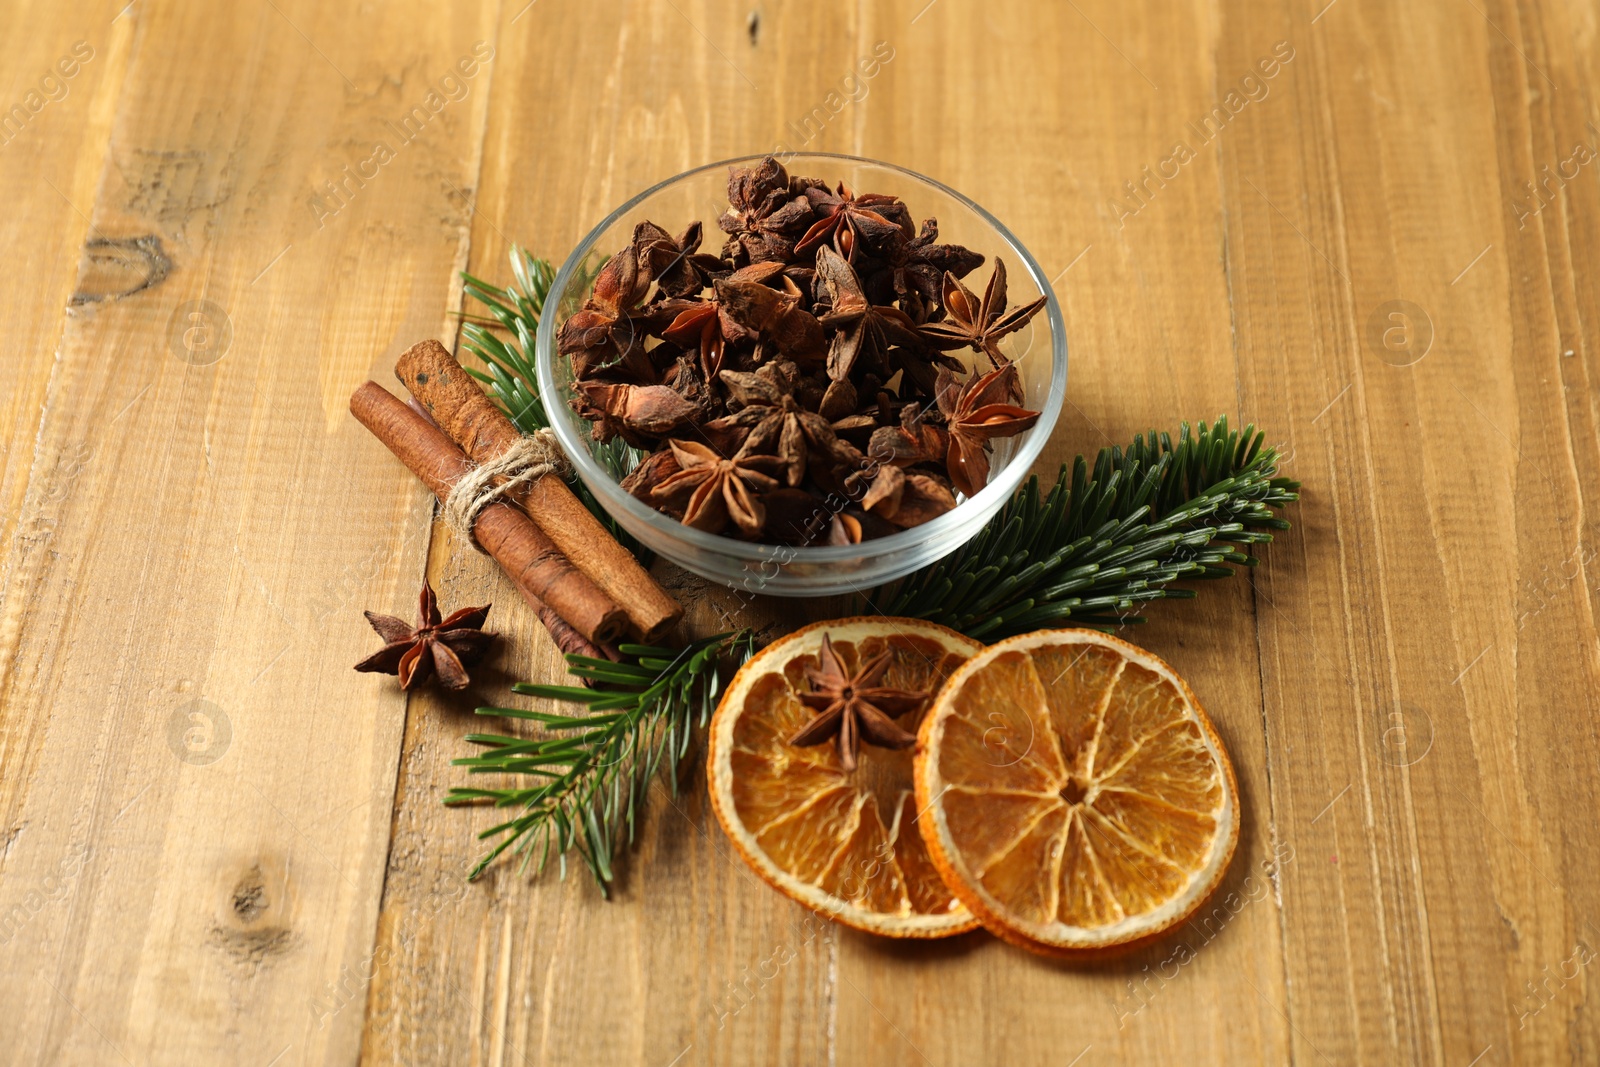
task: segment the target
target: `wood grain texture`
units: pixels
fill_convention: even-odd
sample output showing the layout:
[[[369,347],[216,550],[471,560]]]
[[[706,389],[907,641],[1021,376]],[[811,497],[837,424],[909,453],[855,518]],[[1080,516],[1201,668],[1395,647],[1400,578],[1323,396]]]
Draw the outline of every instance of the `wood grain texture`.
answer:
[[[20,522],[46,524],[49,540],[18,539],[6,561],[4,727],[0,801],[7,924],[0,999],[8,1007],[7,1052],[28,1063],[142,1062],[352,1061],[361,1039],[360,1011],[317,1012],[314,998],[372,952],[404,704],[393,690],[367,684],[349,670],[374,637],[342,624],[360,604],[398,611],[414,598],[428,536],[428,503],[344,410],[350,388],[382,366],[391,340],[439,329],[466,234],[467,205],[447,187],[473,187],[488,73],[479,74],[476,94],[440,114],[331,217],[307,207],[319,182],[341,175],[444,70],[494,32],[469,9],[419,8],[406,23],[377,27],[356,14],[268,5],[259,8],[151,5],[86,13],[84,35],[130,35],[105,143],[78,204],[105,247],[168,264],[158,282],[123,285],[89,259],[77,279],[103,297],[72,309],[38,417],[23,436],[35,472],[61,469],[62,457],[86,456],[65,492],[30,492]],[[183,305],[204,300],[198,321]]]
[[[398,3],[358,14],[300,2],[201,8],[138,2],[0,11],[6,109],[82,39],[95,56],[0,149],[1,228],[15,268],[0,281],[7,388],[0,414],[0,998],[16,1063],[731,1064],[1592,1063],[1600,1056],[1590,965],[1600,944],[1597,562],[1600,557],[1600,407],[1596,395],[1600,227],[1599,14],[1581,0],[971,3],[966,0]],[[534,878],[505,865],[466,884],[492,813],[441,808],[477,704],[506,703],[510,681],[560,677],[552,644],[493,564],[432,527],[427,494],[343,412],[347,393],[413,342],[452,329],[461,269],[500,280],[512,241],[555,259],[628,195],[684,168],[780,145],[883,157],[961,188],[1005,221],[1052,274],[1072,345],[1068,403],[1040,469],[1144,430],[1227,413],[1262,424],[1306,490],[1254,573],[1154,609],[1133,638],[1172,662],[1203,698],[1235,760],[1246,818],[1221,907],[1163,944],[1094,968],[1052,965],[975,933],[937,946],[892,944],[816,922],[743,868],[720,835],[693,760],[676,795],[662,782],[610,902],[582,876]],[[347,667],[375,646],[358,609],[406,614],[425,574],[448,605],[489,602],[504,641],[464,695],[399,694]],[[702,629],[728,612],[772,635],[828,608],[733,598],[677,571],[657,571]],[[894,57],[853,94],[843,79],[881,41]],[[473,77],[440,81],[465,58]]]
[[[51,534],[48,517],[38,512],[40,501],[64,495],[86,458],[80,449],[60,456],[41,457],[36,447],[49,381],[55,370],[66,308],[78,284],[80,252],[88,241],[89,219],[77,205],[89,203],[108,144],[111,105],[119,89],[132,23],[113,23],[111,5],[84,3],[63,10],[55,5],[14,4],[1,13],[6,39],[17,43],[9,52],[3,87],[5,115],[0,120],[0,195],[17,209],[0,214],[0,238],[10,254],[11,267],[0,281],[0,304],[9,327],[0,341],[0,363],[10,370],[0,410],[0,558],[12,559],[26,547],[46,542]],[[51,33],[30,32],[44,21],[46,7],[55,12],[61,29]],[[35,520],[22,526],[24,503],[32,494]],[[0,670],[3,666],[11,641],[0,639]]]

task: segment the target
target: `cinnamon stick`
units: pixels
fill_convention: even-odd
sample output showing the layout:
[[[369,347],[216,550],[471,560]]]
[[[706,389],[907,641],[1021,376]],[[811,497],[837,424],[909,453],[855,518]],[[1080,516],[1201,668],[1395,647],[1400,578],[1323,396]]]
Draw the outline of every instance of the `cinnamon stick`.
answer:
[[[511,494],[568,559],[623,608],[635,633],[645,641],[655,640],[681,617],[684,609],[660,587],[629,551],[622,547],[558,477],[542,477]],[[522,435],[440,342],[427,339],[402,353],[395,372],[417,400],[421,401],[440,428],[480,465],[501,456]]]
[[[537,525],[513,506],[497,502],[482,509],[473,528],[477,540],[536,609],[560,647],[587,655],[606,654],[602,647],[620,638],[628,616],[563,555]],[[442,500],[446,498],[457,481],[473,467],[470,461],[443,432],[375,382],[368,381],[351,394],[350,411]],[[590,647],[583,649],[572,640],[574,634]]]

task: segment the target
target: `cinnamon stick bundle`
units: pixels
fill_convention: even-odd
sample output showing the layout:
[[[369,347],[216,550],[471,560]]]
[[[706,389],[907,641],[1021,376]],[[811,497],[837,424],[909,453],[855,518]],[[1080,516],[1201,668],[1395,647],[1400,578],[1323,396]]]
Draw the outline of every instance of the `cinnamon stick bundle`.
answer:
[[[607,654],[603,647],[622,637],[628,615],[568,560],[533,521],[515,507],[499,502],[484,507],[473,526],[478,543],[495,559],[534,608],[562,651],[594,656]],[[442,502],[460,478],[474,468],[471,462],[441,430],[375,382],[366,382],[351,395],[350,412],[396,455]]]
[[[535,520],[558,549],[625,611],[632,629],[644,641],[655,641],[681,617],[684,609],[660,587],[629,551],[622,547],[558,477],[541,477],[508,494]],[[522,437],[520,432],[438,340],[426,340],[409,348],[396,363],[396,375],[431,414],[437,425],[476,462],[483,465],[499,457]]]

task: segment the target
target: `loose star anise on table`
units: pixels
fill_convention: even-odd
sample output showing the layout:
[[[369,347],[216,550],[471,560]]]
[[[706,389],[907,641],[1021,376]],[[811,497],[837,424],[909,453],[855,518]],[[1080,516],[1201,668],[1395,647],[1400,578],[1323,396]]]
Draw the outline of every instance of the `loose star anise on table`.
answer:
[[[1045,298],[1007,313],[1005,268],[999,262],[981,301],[960,282],[984,257],[959,245],[939,244],[937,219],[927,219],[914,236],[910,208],[897,197],[790,175],[775,157],[729,171],[729,209],[717,222],[730,238],[716,254],[700,251],[704,227],[694,222],[677,234],[649,220],[635,223],[630,240],[601,269],[586,303],[558,331],[559,345],[572,370],[571,405],[589,422],[596,442],[622,442],[645,454],[614,453],[633,465],[620,484],[631,496],[692,527],[724,535],[784,545],[849,544],[929,521],[957,506],[957,494],[977,492],[988,476],[987,441],[1031,427],[1036,414],[1022,409],[1019,374],[981,375],[964,348],[984,353],[997,368],[1006,362],[1004,338],[1032,318]],[[1012,390],[1004,412],[995,389]]]
[[[915,743],[915,736],[894,722],[894,718],[920,708],[931,695],[926,692],[905,690],[880,684],[893,655],[887,649],[859,668],[854,675],[849,674],[832,645],[830,637],[824,633],[816,666],[807,665],[804,672],[811,689],[798,695],[801,702],[817,715],[789,739],[790,744],[804,748],[836,739],[842,769],[848,774],[856,769],[861,741],[893,749],[905,749]]]
[[[414,628],[397,617],[366,611],[365,617],[386,643],[384,647],[355,666],[356,671],[397,674],[402,688],[409,689],[424,682],[436,672],[445,688],[458,690],[466,687],[470,681],[466,668],[482,658],[497,635],[481,630],[491,605],[460,609],[442,618],[432,586],[426,582],[420,594],[418,622]]]

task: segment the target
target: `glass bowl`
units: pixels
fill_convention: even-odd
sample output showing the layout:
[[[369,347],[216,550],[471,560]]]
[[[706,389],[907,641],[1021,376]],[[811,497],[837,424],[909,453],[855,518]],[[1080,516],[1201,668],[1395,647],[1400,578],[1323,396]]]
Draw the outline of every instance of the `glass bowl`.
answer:
[[[716,221],[727,208],[727,168],[754,165],[762,156],[731,159],[687,171],[643,191],[616,209],[585,237],[556,274],[541,315],[536,348],[537,383],[558,440],[583,482],[617,522],[643,545],[697,575],[748,592],[799,598],[863,592],[944,557],[973,537],[1016,491],[1050,437],[1066,392],[1067,352],[1062,311],[1038,262],[1000,222],[972,200],[934,180],[893,164],[840,154],[805,153],[779,157],[791,174],[848,184],[854,191],[897,195],[907,204],[918,226],[929,217],[937,218],[940,242],[963,245],[984,255],[986,261],[963,280],[981,297],[997,254],[1007,262],[1009,307],[1047,297],[1045,311],[1002,341],[1001,350],[1017,364],[1027,406],[1042,413],[1031,431],[994,442],[989,483],[976,495],[927,523],[852,545],[805,547],[758,543],[693,529],[628,494],[598,458],[590,424],[573,410],[573,380],[569,361],[555,350],[561,325],[588,299],[587,286],[605,257],[629,245],[636,224],[650,219],[676,235],[695,219],[705,227],[702,251],[717,252],[724,237]],[[967,349],[950,353],[972,369],[988,370],[987,358]]]

